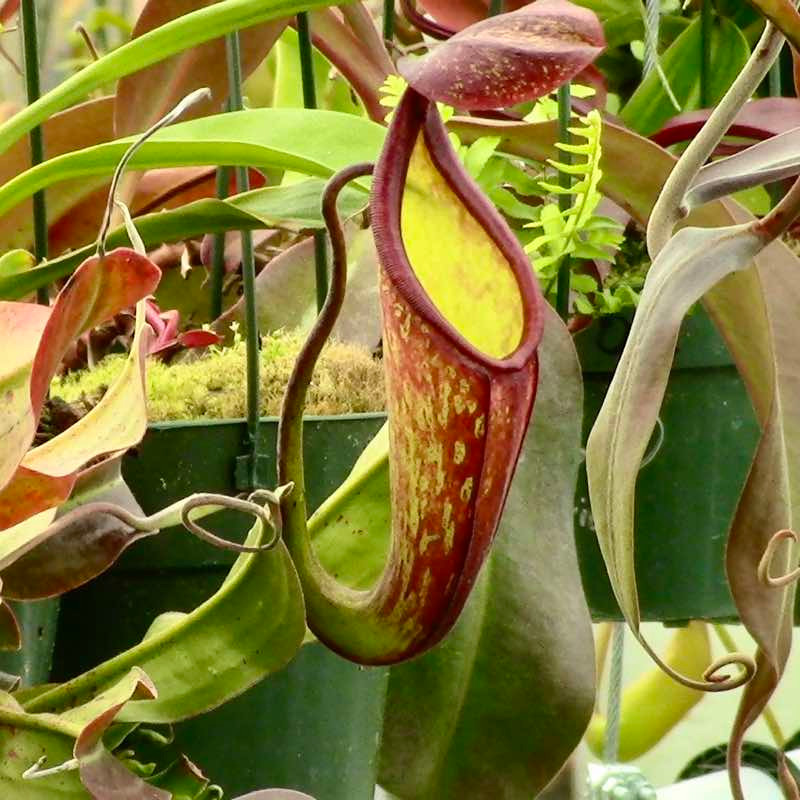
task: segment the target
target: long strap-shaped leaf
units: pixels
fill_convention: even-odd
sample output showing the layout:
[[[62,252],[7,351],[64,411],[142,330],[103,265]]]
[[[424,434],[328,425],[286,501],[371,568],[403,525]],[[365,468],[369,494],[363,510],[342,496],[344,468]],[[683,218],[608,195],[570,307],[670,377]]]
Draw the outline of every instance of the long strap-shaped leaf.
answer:
[[[342,268],[334,278],[331,296],[301,358],[286,397],[280,435],[279,480],[296,484],[285,505],[286,539],[303,583],[310,627],[331,648],[362,663],[392,663],[424,651],[440,640],[456,620],[492,542],[531,411],[537,379],[536,347],[542,331],[541,296],[528,260],[509,229],[461,168],[434,105],[410,89],[398,108],[373,180],[372,221],[380,260],[384,351],[390,412],[389,443],[392,496],[392,544],[383,576],[372,590],[359,592],[339,584],[318,562],[308,540],[303,479],[301,421],[306,384],[317,355],[337,314],[344,290]],[[343,244],[335,218],[331,231],[337,262],[343,262]]]

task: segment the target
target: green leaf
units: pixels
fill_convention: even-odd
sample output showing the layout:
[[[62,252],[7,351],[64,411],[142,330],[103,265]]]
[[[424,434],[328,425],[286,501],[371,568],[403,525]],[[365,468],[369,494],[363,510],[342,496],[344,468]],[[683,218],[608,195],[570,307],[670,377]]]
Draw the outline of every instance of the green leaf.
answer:
[[[329,5],[329,0],[225,0],[182,16],[151,31],[109,53],[87,66],[14,116],[0,127],[0,153],[53,114],[84,98],[93,91],[152,64],[214,38],[264,22],[292,16],[298,12]]]
[[[132,169],[219,164],[286,169],[326,178],[342,168],[356,162],[375,160],[386,133],[382,126],[362,118],[337,112],[296,109],[255,109],[192,120],[165,128],[152,136],[129,162]],[[0,188],[0,216],[37,191],[67,179],[111,174],[132,140],[123,139],[59,156],[24,172]]]
[[[573,541],[574,484],[579,463],[582,410],[582,377],[570,336],[551,310],[540,349],[542,376],[533,419],[512,484],[497,540],[479,581],[457,625],[440,646],[419,659],[391,669],[378,782],[391,792],[407,800],[442,798],[528,800],[544,788],[577,745],[591,716],[594,694],[593,642],[588,611],[583,597]]]
[[[119,721],[171,723],[216,707],[287,664],[299,649],[305,634],[305,622],[302,593],[292,562],[284,545],[280,542],[271,552],[241,555],[218,592],[188,615],[172,618],[172,624],[163,625],[140,644],[68,682],[43,693],[29,701],[26,710],[32,713],[45,711],[58,712],[89,701],[96,693],[113,685],[136,665],[148,675],[158,690],[158,699],[128,703],[118,716]],[[273,533],[256,524],[248,537],[247,544],[257,546]]]
[[[223,200],[205,199],[186,204],[177,209],[161,211],[135,218],[136,227],[146,247],[153,248],[164,242],[179,241],[196,236],[233,230],[248,230],[275,226],[293,229],[324,228],[320,201],[324,180],[309,179],[288,185],[262,188]],[[94,252],[95,243],[49,261],[39,267],[11,275],[0,275],[0,299],[11,300],[22,298],[62,277],[69,275],[78,264]],[[349,217],[361,211],[367,205],[368,197],[363,191],[349,189],[341,193],[338,207],[343,216]],[[123,225],[109,234],[107,241],[109,247],[127,246],[131,243]]]
[[[703,44],[701,19],[697,17],[692,23],[661,56],[661,63],[669,84],[681,107],[681,113],[701,108],[700,87],[701,62],[704,46],[708,49],[711,59],[709,77],[709,101],[713,104],[718,101],[742,69],[750,54],[749,47],[743,33],[728,19],[715,17],[709,43]],[[644,79],[620,113],[624,122],[638,133],[648,135],[656,131],[671,117],[678,113],[669,99],[658,75],[654,71]]]

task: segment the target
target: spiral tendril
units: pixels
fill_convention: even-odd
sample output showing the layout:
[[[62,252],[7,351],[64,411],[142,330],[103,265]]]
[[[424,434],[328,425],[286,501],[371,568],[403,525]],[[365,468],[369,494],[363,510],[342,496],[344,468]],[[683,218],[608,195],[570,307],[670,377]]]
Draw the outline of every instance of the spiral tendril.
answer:
[[[694,679],[679,672],[662,660],[638,632],[637,637],[642,646],[660,668],[677,682],[689,688],[705,692],[722,692],[731,690],[739,687],[750,681],[756,671],[756,663],[752,657],[742,652],[735,652],[729,653],[713,661],[702,674],[702,680]],[[722,668],[735,665],[740,668],[738,673],[733,675],[729,673],[718,674]]]
[[[239,553],[253,553],[267,551],[275,547],[281,538],[282,527],[278,495],[264,490],[252,494],[248,500],[210,493],[192,495],[167,508],[148,516],[137,515],[120,506],[106,502],[98,502],[82,505],[57,520],[27,548],[20,549],[26,552],[41,542],[56,535],[80,519],[96,514],[104,514],[115,518],[135,531],[145,535],[157,533],[161,527],[170,527],[179,521],[195,536],[217,547]],[[202,516],[224,509],[242,512],[254,516],[260,524],[273,528],[274,534],[268,542],[255,547],[236,543],[220,537],[198,524],[191,516],[191,512],[198,509],[205,509]],[[257,500],[266,501],[266,506],[259,504]],[[14,551],[17,557],[24,552]],[[4,561],[0,567],[7,565]]]
[[[789,540],[795,543],[799,540],[797,535],[792,529],[783,529],[776,532],[770,539],[758,565],[757,572],[759,580],[765,585],[771,588],[781,588],[789,585],[800,578],[800,566],[790,572],[775,578],[771,573],[771,567],[778,549],[784,541]]]

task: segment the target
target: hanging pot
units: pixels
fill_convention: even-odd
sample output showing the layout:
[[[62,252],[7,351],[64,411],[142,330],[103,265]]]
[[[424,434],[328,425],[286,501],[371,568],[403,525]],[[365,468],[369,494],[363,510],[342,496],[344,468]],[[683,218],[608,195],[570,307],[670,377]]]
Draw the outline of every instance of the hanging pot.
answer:
[[[724,562],[727,533],[761,433],[745,388],[725,344],[707,314],[698,308],[684,321],[657,431],[650,443],[648,461],[639,474],[636,493],[635,559],[642,619],[675,622],[697,619],[733,619],[738,616],[727,583]],[[601,405],[626,339],[631,321],[622,316],[602,319],[575,337],[583,368],[585,392],[584,434],[586,438]],[[580,471],[575,508],[576,537],[584,588],[595,619],[622,619],[612,592],[593,527],[585,470]]]
[[[216,710],[176,726],[176,744],[231,796],[269,786],[293,788],[326,800],[372,800],[388,670],[358,668],[315,643],[305,645],[288,667]],[[82,588],[63,597],[52,678],[59,682],[87,669],[140,641],[154,617],[166,611],[189,611],[209,597],[222,583],[235,556],[212,548],[176,529],[136,544],[114,568]],[[140,446],[126,457],[122,473],[147,514],[197,491],[235,494],[234,469],[236,458],[243,453],[247,425],[242,421],[154,423]],[[384,422],[384,414],[308,419],[305,423],[305,446],[310,506],[313,510],[343,481],[362,449]],[[247,523],[239,516],[220,513],[207,522],[227,538],[243,538]],[[277,421],[265,420],[261,427],[262,452],[275,457]],[[85,637],[85,630],[102,631],[104,636]]]

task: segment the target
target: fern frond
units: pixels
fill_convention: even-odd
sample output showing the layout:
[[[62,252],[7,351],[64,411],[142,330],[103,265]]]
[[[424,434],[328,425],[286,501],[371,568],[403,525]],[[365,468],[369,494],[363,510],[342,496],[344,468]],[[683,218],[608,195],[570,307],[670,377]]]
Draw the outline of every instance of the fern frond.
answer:
[[[539,220],[526,227],[539,227],[543,232],[526,245],[526,251],[536,254],[533,260],[534,266],[540,277],[565,256],[573,254],[580,258],[610,258],[610,253],[622,240],[620,226],[612,220],[594,215],[601,198],[598,186],[603,175],[600,165],[602,153],[601,143],[602,121],[598,111],[594,110],[580,119],[581,127],[574,126],[569,129],[576,138],[583,139],[585,143],[557,144],[559,150],[580,157],[569,165],[552,158],[548,162],[554,169],[575,179],[568,188],[546,181],[539,181],[540,188],[553,195],[574,197],[570,207],[562,212],[555,203],[543,205]]]

